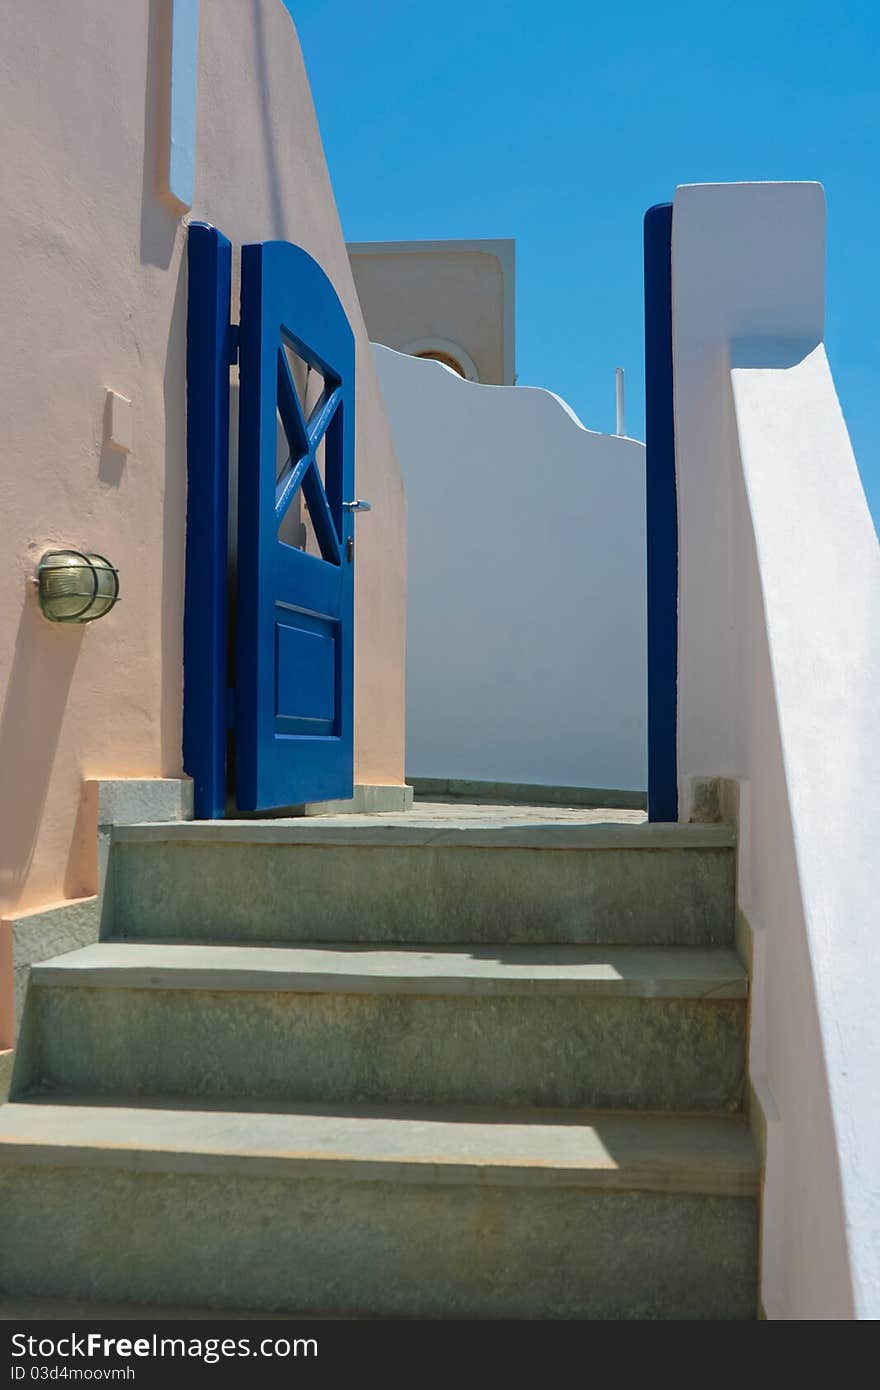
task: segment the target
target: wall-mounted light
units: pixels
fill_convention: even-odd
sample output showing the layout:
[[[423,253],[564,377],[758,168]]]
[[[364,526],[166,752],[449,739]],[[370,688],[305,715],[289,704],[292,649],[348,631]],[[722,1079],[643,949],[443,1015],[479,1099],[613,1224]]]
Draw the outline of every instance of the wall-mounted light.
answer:
[[[40,606],[45,617],[52,622],[65,623],[83,623],[93,621],[107,613],[119,599],[119,583],[118,572],[104,556],[71,549],[47,551],[42,557],[37,568],[36,581]]]

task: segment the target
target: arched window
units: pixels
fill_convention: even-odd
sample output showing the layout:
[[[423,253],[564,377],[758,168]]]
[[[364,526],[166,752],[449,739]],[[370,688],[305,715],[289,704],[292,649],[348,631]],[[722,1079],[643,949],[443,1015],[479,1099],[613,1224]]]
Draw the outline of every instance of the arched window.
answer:
[[[465,374],[464,370],[459,362],[449,353],[435,349],[421,351],[415,355],[421,358],[438,361],[449,367],[459,375],[464,378]]]
[[[410,343],[401,349],[404,353],[425,359],[437,361],[448,367],[464,379],[474,382],[479,382],[479,375],[475,364],[470,356],[459,344],[440,338],[418,340]]]

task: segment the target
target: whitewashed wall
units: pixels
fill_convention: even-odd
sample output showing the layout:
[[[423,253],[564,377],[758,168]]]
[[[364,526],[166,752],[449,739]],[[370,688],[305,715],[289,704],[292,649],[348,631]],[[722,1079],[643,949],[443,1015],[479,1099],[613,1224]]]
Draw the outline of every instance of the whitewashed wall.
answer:
[[[673,300],[680,561],[679,765],[684,819],[693,776],[725,774],[741,781],[738,901],[753,932],[754,961],[750,1051],[751,1079],[768,1124],[762,1248],[762,1294],[770,1318],[820,1319],[880,1316],[880,924],[876,885],[880,853],[880,554],[822,343],[824,324],[825,207],[822,189],[814,183],[680,187],[673,214]]]
[[[477,385],[463,380],[439,363],[411,358],[374,344],[377,369],[407,494],[409,526],[409,586],[407,643],[407,775],[637,790],[646,787],[646,670],[644,446],[636,441],[587,431],[563,402],[549,392],[532,388]]]

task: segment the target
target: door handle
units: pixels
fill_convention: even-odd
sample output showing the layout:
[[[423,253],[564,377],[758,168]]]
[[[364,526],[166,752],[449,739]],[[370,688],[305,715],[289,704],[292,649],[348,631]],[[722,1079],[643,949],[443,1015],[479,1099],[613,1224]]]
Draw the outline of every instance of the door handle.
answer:
[[[349,501],[344,501],[343,506],[345,509],[353,512],[368,512],[372,510],[372,506],[370,502],[362,499],[357,499]]]

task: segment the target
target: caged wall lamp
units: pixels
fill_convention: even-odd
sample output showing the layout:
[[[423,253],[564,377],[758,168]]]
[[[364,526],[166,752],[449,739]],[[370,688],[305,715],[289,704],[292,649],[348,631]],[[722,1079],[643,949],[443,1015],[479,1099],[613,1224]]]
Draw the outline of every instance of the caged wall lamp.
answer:
[[[35,581],[41,609],[47,620],[58,623],[84,623],[93,621],[110,611],[119,599],[119,581],[117,569],[103,556],[72,549],[46,551],[38,564]]]

